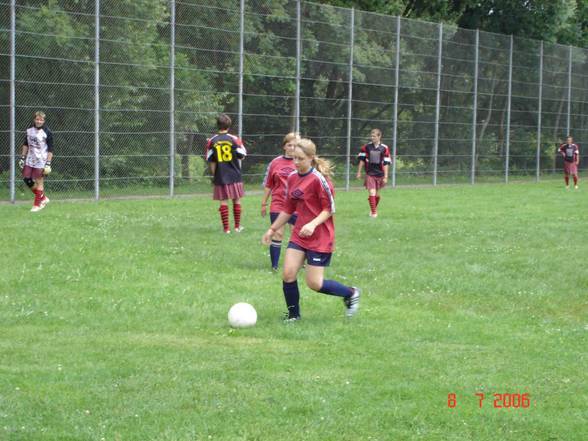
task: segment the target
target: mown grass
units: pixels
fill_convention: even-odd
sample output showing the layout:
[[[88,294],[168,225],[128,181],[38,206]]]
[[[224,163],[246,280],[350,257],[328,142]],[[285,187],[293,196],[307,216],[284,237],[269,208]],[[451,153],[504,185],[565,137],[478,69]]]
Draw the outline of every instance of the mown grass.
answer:
[[[586,221],[588,217],[588,193],[583,189],[566,192],[559,182],[534,184],[403,188],[384,192],[378,219],[369,219],[366,192],[337,193],[337,250],[326,276],[364,289],[359,316],[345,321],[340,299],[313,293],[301,281],[303,321],[288,326],[279,321],[283,306],[280,276],[269,271],[269,258],[259,239],[269,224],[258,215],[259,195],[244,198],[244,233],[222,235],[216,205],[208,197],[78,203],[53,201],[43,212],[31,214],[27,205],[0,205],[2,248],[0,263],[0,440],[17,440],[473,440],[586,440],[587,395],[586,368],[588,279]],[[254,304],[260,318],[255,328],[234,331],[227,326],[226,311],[238,300]],[[530,408],[493,408],[493,393],[529,393]],[[457,394],[457,408],[447,407],[448,393]],[[487,394],[481,409],[475,392]]]

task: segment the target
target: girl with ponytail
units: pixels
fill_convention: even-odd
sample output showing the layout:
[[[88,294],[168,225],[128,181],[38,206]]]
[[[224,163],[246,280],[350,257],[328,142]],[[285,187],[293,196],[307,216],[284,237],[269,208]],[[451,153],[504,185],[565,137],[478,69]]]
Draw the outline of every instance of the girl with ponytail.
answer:
[[[262,243],[269,245],[277,231],[287,223],[293,213],[297,213],[297,219],[286,252],[283,273],[283,292],[288,310],[285,320],[290,322],[300,320],[299,291],[297,281],[297,274],[306,261],[306,282],[308,287],[317,292],[342,297],[346,310],[346,314],[349,318],[357,313],[359,306],[360,289],[354,287],[346,286],[336,281],[324,279],[324,270],[330,263],[335,241],[335,231],[333,217],[335,212],[334,191],[331,180],[332,168],[330,162],[318,157],[315,144],[309,139],[299,139],[292,155],[296,171],[288,176],[286,198],[282,211],[262,238]]]

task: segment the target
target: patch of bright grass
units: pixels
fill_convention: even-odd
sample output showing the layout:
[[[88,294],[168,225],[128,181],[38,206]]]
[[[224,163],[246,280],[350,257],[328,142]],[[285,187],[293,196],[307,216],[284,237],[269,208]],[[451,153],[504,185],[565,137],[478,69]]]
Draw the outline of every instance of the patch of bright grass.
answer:
[[[283,305],[280,275],[270,272],[267,250],[259,241],[269,222],[259,216],[259,195],[243,198],[245,232],[222,235],[216,204],[208,196],[176,199],[83,202],[52,202],[42,213],[30,213],[27,205],[1,205],[0,307],[0,439],[13,440],[411,440],[586,440],[587,396],[586,368],[588,279],[586,221],[588,217],[588,193],[583,190],[566,192],[559,183],[407,188],[384,191],[377,220],[368,217],[367,192],[337,192],[337,250],[326,276],[363,289],[360,314],[346,321],[341,300],[310,291],[300,277],[303,320],[286,326],[280,321]],[[244,330],[230,330],[225,317],[230,306],[239,301],[251,302],[258,310],[258,326]],[[494,408],[494,393],[529,393],[530,408]],[[448,393],[456,393],[457,407],[448,408]],[[481,409],[475,392],[486,394]]]

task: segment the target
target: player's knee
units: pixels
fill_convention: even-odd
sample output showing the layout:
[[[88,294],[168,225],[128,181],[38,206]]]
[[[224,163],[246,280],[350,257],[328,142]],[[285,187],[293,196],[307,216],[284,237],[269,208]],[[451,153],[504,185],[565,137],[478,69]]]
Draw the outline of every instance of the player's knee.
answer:
[[[278,241],[282,241],[283,237],[283,228],[279,230],[276,230],[275,234],[272,237],[273,240]]]
[[[322,278],[317,278],[307,277],[306,281],[309,288],[315,291],[319,291],[322,287],[323,282]]]
[[[31,178],[23,178],[24,183],[30,188],[32,188],[34,185],[34,180]]]
[[[283,274],[283,281],[289,283],[295,281],[297,278],[297,271],[296,271],[292,268],[284,267]]]

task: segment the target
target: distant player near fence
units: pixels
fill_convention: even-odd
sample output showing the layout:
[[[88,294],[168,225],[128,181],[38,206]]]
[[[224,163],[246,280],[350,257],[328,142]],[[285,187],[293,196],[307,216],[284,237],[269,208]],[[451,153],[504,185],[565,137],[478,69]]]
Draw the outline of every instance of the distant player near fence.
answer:
[[[206,146],[206,159],[209,164],[214,186],[213,199],[220,201],[219,210],[224,233],[230,233],[228,200],[231,199],[233,203],[234,232],[241,232],[243,228],[240,224],[242,212],[240,200],[244,195],[244,188],[242,180],[241,161],[247,154],[246,150],[240,138],[228,133],[232,123],[231,118],[222,112],[217,118],[218,133],[209,139]]]
[[[376,128],[371,130],[370,136],[371,142],[362,146],[358,155],[358,168],[356,178],[361,180],[361,171],[365,167],[366,174],[364,184],[369,194],[368,198],[370,209],[370,217],[374,218],[377,217],[377,207],[380,201],[380,190],[386,186],[388,179],[389,166],[391,163],[391,159],[389,147],[381,142],[382,133],[380,129]]]
[[[53,136],[51,131],[45,124],[46,114],[39,111],[34,114],[33,124],[27,128],[21,152],[21,157],[19,161],[19,166],[22,171],[23,180],[30,189],[34,195],[34,202],[30,212],[37,212],[43,209],[49,202],[49,198],[45,195],[44,188],[44,179],[51,171],[51,163],[53,156]]]
[[[573,142],[573,137],[569,135],[566,139],[566,143],[560,145],[559,152],[563,157],[564,161],[564,177],[566,189],[569,189],[569,176],[572,175],[574,183],[574,188],[578,190],[578,168],[580,155],[578,145]]]

